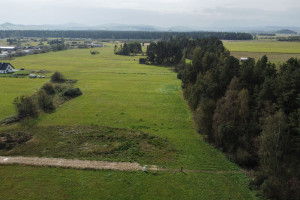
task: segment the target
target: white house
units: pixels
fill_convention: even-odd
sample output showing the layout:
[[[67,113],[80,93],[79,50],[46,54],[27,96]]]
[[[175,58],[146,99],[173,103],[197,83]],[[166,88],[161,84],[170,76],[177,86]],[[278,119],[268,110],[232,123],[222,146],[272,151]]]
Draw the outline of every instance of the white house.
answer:
[[[0,74],[5,74],[14,72],[14,68],[10,63],[6,63],[0,62]]]

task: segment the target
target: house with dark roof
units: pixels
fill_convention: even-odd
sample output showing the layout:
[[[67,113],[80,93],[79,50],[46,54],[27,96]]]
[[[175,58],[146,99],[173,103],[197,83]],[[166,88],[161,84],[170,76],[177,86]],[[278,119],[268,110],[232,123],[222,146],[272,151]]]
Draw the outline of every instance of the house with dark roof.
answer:
[[[14,72],[14,68],[10,63],[6,63],[0,62],[0,74],[5,74]]]

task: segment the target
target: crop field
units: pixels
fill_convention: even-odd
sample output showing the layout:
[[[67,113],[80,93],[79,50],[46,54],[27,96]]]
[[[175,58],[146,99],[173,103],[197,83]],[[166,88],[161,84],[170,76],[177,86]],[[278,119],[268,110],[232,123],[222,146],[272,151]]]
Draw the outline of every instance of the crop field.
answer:
[[[300,54],[295,54],[277,53],[266,53],[248,52],[231,52],[231,55],[239,59],[241,57],[248,57],[255,58],[255,60],[257,60],[261,58],[262,56],[266,55],[270,61],[275,62],[284,62],[288,60],[288,59],[292,57],[300,59]]]
[[[271,53],[289,53],[300,54],[300,42],[289,42],[269,41],[256,40],[252,40],[250,41],[223,41],[224,46],[230,51],[237,52],[252,52]]]
[[[186,169],[215,171],[216,173],[201,173],[159,172],[155,173],[129,172],[83,170],[20,166],[15,165],[7,166],[0,166],[0,199],[117,199],[255,199],[254,193],[248,189],[248,179],[244,173],[217,173],[221,171],[241,171],[236,165],[228,161],[223,154],[203,141],[201,137],[194,129],[192,116],[182,96],[181,84],[171,68],[137,64],[139,57],[113,55],[113,44],[107,47],[96,49],[100,54],[90,55],[90,49],[76,49],[21,57],[8,61],[16,68],[24,68],[28,70],[38,70],[45,69],[50,72],[61,71],[67,78],[79,80],[74,86],[81,89],[83,95],[65,103],[53,113],[40,115],[37,119],[28,120],[19,124],[0,127],[1,132],[7,132],[13,129],[32,129],[33,139],[9,152],[0,151],[0,155],[18,155],[73,158],[118,161],[137,161],[143,164],[152,165],[158,165],[164,168],[177,169],[182,166]],[[113,140],[104,145],[122,145],[129,142],[120,135],[124,134],[130,140],[144,143],[141,139],[131,136],[137,132],[141,132],[154,136],[148,143],[153,143],[152,139],[156,141],[164,141],[157,147],[168,148],[168,151],[152,148],[156,158],[148,153],[149,149],[144,147],[139,149],[130,146],[131,151],[139,151],[144,152],[136,157],[115,153],[107,157],[100,154],[85,154],[69,144],[59,142],[65,140],[75,145],[93,144],[100,148],[88,135],[87,143],[83,144],[78,138],[69,136],[63,137],[56,133],[55,127],[71,127],[69,126],[88,127],[96,127],[111,134],[108,129],[115,128],[123,130],[116,132],[116,137],[122,138],[120,142]],[[15,97],[36,92],[44,83],[49,81],[49,73],[47,78],[41,79],[0,77],[1,82],[0,95],[0,119],[14,115],[15,111],[12,102]],[[66,149],[73,148],[72,152]],[[43,132],[43,128],[49,130]]]
[[[263,55],[267,55],[270,61],[277,62],[283,62],[287,60],[292,57],[300,58],[300,42],[285,42],[261,40],[255,40],[251,41],[223,41],[224,46],[230,51],[232,55],[238,58],[243,57],[252,57],[256,59],[260,59]]]

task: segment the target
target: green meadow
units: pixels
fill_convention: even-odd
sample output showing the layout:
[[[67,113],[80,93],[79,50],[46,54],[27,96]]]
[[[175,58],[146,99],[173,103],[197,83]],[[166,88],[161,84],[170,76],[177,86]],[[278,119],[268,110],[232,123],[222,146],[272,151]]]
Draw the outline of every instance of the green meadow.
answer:
[[[25,127],[41,129],[49,127],[77,125],[122,128],[127,130],[140,131],[156,136],[165,140],[177,152],[169,159],[139,159],[145,164],[151,165],[155,164],[165,168],[178,169],[181,165],[185,169],[219,171],[236,171],[241,173],[231,174],[209,173],[176,173],[166,172],[150,173],[82,170],[19,166],[0,166],[0,199],[96,199],[255,199],[254,193],[248,189],[248,179],[235,164],[228,161],[223,154],[203,141],[201,137],[194,129],[192,116],[182,96],[181,83],[171,68],[138,64],[139,57],[113,55],[113,44],[107,47],[96,49],[101,53],[96,55],[90,55],[90,49],[76,49],[21,57],[8,61],[16,68],[24,68],[28,70],[38,70],[45,69],[50,72],[61,71],[67,78],[78,80],[75,86],[81,89],[83,95],[65,103],[50,114],[42,114],[39,118],[30,120],[16,125],[0,127],[2,131],[13,128],[20,128]],[[12,102],[15,97],[36,92],[44,83],[48,81],[51,74],[47,74],[48,78],[44,79],[14,78],[0,77],[2,85],[0,89],[0,119],[14,115],[15,111]],[[132,161],[125,157],[121,159],[119,155],[114,158],[97,157],[93,156],[92,159]],[[13,155],[42,155],[30,148],[30,152],[16,151]],[[59,141],[48,136],[49,145]],[[35,133],[40,137],[44,134]],[[48,145],[44,140],[43,146]]]

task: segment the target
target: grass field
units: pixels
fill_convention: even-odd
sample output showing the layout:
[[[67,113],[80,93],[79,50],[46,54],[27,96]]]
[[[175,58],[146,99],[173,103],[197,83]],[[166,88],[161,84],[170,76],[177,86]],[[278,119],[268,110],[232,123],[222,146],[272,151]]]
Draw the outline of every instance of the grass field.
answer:
[[[67,78],[79,80],[75,86],[82,90],[83,95],[64,104],[52,114],[43,114],[38,118],[19,125],[13,126],[19,128],[25,125],[33,129],[36,125],[40,129],[48,126],[95,125],[107,127],[123,128],[141,131],[166,139],[177,152],[175,158],[169,160],[149,159],[143,160],[144,163],[164,165],[164,167],[178,169],[181,165],[185,169],[218,171],[239,170],[237,166],[227,160],[224,155],[203,141],[200,135],[195,132],[192,117],[182,95],[180,80],[176,79],[176,75],[170,68],[142,65],[138,65],[138,57],[113,56],[113,44],[109,47],[97,49],[101,54],[95,55],[90,55],[90,49],[78,49],[21,57],[11,61],[12,65],[18,68],[24,67],[29,70],[36,70],[45,69],[53,72],[57,70],[65,74]],[[244,174],[192,173],[185,174],[179,173],[160,172],[156,175],[139,172],[126,172],[102,171],[28,167],[22,166],[0,166],[0,199],[40,199],[46,197],[50,199],[187,199],[255,199],[254,194],[247,188],[248,180]],[[0,77],[2,84],[0,91],[0,119],[15,114],[12,102],[15,97],[24,94],[30,94],[38,90],[48,79],[10,78]],[[1,127],[2,132],[11,127]],[[25,155],[22,150],[15,155]],[[121,160],[117,156],[114,160]],[[125,156],[124,161],[128,160]]]
[[[1,199],[142,199],[193,199],[197,200],[230,199],[254,199],[249,193],[245,184],[246,180],[242,176],[235,174],[220,174],[216,175],[207,173],[197,174],[169,173],[159,173],[155,175],[150,173],[146,174],[142,172],[127,172],[105,171],[63,169],[43,167],[44,168],[20,166],[0,166],[0,172],[1,176],[0,183]]]
[[[251,40],[249,41],[223,41],[224,46],[230,51],[233,52],[251,52],[270,53],[283,53],[300,54],[300,42],[289,42],[269,41],[255,40]]]
[[[300,54],[295,54],[277,53],[266,53],[248,52],[231,52],[231,55],[239,59],[239,58],[244,57],[248,57],[255,58],[257,60],[261,58],[262,56],[266,55],[270,61],[278,63],[279,62],[284,62],[288,60],[289,58],[294,57],[300,59]]]

